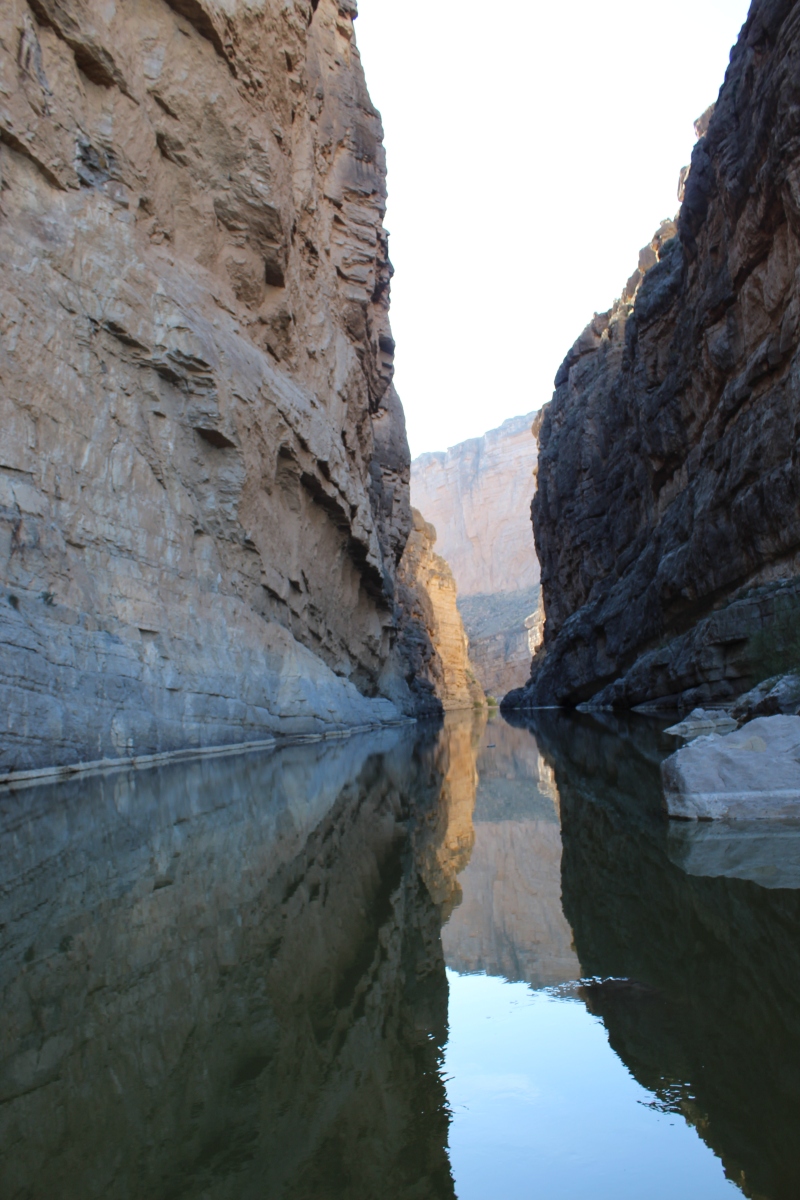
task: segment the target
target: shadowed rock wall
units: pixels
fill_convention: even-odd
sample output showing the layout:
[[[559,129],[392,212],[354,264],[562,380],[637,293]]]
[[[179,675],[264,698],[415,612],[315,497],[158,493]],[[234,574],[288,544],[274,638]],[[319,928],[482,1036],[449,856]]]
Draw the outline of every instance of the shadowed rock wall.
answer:
[[[395,635],[392,579],[410,527],[409,462],[401,407],[391,385],[393,345],[387,318],[391,270],[383,224],[386,188],[381,123],[367,93],[354,37],[352,0],[141,1],[114,7],[92,0],[7,0],[0,13],[0,425],[0,694],[3,722],[0,770],[246,739],[264,731],[359,723],[398,715],[389,703],[377,699]]]
[[[545,653],[538,656],[528,688],[508,702],[635,706],[644,703],[676,706],[730,698],[751,684],[748,639],[774,612],[776,590],[795,587],[800,561],[800,490],[797,365],[800,339],[800,162],[796,130],[800,90],[800,6],[790,0],[755,0],[732,57],[715,111],[694,151],[675,238],[662,228],[619,304],[592,321],[564,361],[542,423],[537,494],[532,507],[546,612]]]

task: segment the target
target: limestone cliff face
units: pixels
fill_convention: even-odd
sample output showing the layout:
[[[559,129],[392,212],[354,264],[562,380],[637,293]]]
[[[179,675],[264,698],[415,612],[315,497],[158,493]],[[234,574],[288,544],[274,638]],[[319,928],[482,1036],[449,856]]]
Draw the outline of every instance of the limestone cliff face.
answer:
[[[451,567],[459,593],[459,606],[470,641],[470,653],[479,681],[488,694],[500,695],[523,682],[529,672],[532,651],[525,621],[537,609],[539,565],[526,512],[530,499],[538,447],[531,431],[536,412],[508,420],[498,428],[439,453],[424,454],[413,461],[411,469],[412,502],[437,529],[439,550]]]
[[[0,10],[0,423],[0,688],[4,725],[0,765],[8,768],[241,739],[265,730],[360,722],[397,715],[378,695],[394,638],[393,575],[410,527],[409,464],[402,411],[391,385],[393,344],[387,319],[390,267],[384,228],[385,171],[380,120],[368,97],[353,34],[353,0],[148,0],[117,6],[93,0],[8,0]]]
[[[769,619],[780,597],[796,592],[800,557],[800,490],[797,369],[800,326],[800,161],[796,132],[800,87],[800,6],[790,0],[755,0],[736,47],[714,112],[694,151],[675,238],[662,228],[619,304],[592,321],[564,361],[542,423],[538,486],[532,512],[546,609],[545,652],[535,661],[531,686],[508,702],[671,706],[726,699],[751,683],[747,639]]]
[[[397,578],[397,598],[400,611],[401,652],[403,672],[419,712],[439,713],[443,710],[470,708],[484,702],[484,693],[476,679],[469,658],[468,641],[457,605],[456,585],[448,563],[432,550],[437,538],[437,531],[414,509],[412,530],[399,566]]]

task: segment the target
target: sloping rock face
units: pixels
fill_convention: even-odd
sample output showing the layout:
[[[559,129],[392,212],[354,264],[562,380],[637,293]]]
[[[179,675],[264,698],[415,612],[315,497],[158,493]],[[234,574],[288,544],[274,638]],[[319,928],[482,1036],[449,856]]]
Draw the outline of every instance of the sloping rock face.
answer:
[[[397,659],[402,665],[404,681],[413,695],[416,711],[433,715],[447,710],[471,708],[484,703],[484,693],[476,679],[469,656],[468,641],[457,605],[456,585],[448,563],[433,551],[438,532],[413,508],[413,526],[397,573],[397,598],[400,615],[401,640]]]
[[[532,435],[536,412],[508,420],[479,438],[471,439],[442,452],[422,454],[411,465],[412,502],[437,529],[439,550],[450,565],[459,591],[459,605],[470,642],[470,652],[479,681],[488,694],[499,696],[523,682],[529,672],[532,653],[526,620],[535,612],[538,600],[539,564],[526,514],[538,452],[537,440]]]
[[[92,0],[7,0],[0,12],[0,314],[0,422],[0,706],[4,715],[0,764],[7,769],[249,738],[261,731],[380,720],[398,713],[379,694],[395,634],[392,579],[410,527],[409,462],[402,411],[393,389],[382,130],[367,93],[353,35],[353,0],[190,0],[150,0],[115,6]]]
[[[795,590],[800,560],[797,353],[800,330],[800,165],[796,128],[800,88],[800,7],[789,0],[756,0],[740,37],[706,133],[696,145],[675,238],[662,228],[640,270],[615,308],[593,320],[564,361],[542,423],[538,483],[533,515],[547,618],[544,643],[528,688],[508,702],[683,707],[731,698],[753,683],[747,640],[774,617],[776,591]]]

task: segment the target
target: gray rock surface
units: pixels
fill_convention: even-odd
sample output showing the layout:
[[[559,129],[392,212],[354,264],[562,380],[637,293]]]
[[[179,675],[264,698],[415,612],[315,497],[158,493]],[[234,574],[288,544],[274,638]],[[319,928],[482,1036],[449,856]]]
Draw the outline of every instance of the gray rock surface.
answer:
[[[735,732],[701,736],[666,759],[661,766],[662,783],[668,816],[687,820],[800,818],[800,716],[772,716],[757,718]]]
[[[393,344],[388,322],[390,266],[383,220],[386,190],[381,123],[366,90],[348,0],[103,4],[96,0],[9,0],[0,7],[0,708],[0,770],[252,738],[261,731],[356,722],[396,711],[381,695],[396,634],[393,576],[410,528],[409,461],[402,410],[391,385]],[[408,692],[397,681],[391,694],[410,706]]]
[[[694,151],[677,228],[663,225],[615,307],[594,318],[563,363],[541,426],[538,486],[532,512],[546,609],[545,645],[524,694],[509,703],[594,703],[628,708],[648,702],[683,709],[734,698],[755,682],[747,654],[747,640],[770,616],[770,590],[797,578],[800,567],[800,468],[796,438],[800,396],[796,385],[800,323],[800,169],[794,118],[800,101],[800,12],[793,0],[755,0],[736,46],[714,112]]]
[[[665,729],[665,734],[674,736],[688,741],[709,733],[725,733],[732,732],[738,728],[737,721],[724,712],[712,710],[708,711],[699,708],[694,710],[680,722]]]
[[[800,889],[800,821],[759,819],[755,820],[716,820],[712,822],[670,822],[668,844],[670,860],[690,875],[709,878],[724,878],[748,880],[770,889]]]

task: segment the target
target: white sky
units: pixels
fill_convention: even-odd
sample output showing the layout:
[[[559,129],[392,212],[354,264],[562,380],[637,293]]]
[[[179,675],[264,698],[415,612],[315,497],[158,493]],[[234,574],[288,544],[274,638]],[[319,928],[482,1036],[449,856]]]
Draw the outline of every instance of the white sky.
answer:
[[[443,449],[547,402],[558,366],[594,312],[607,309],[620,292],[660,220],[676,213],[678,175],[694,144],[693,120],[716,98],[736,36],[747,14],[749,0],[635,0],[558,2],[462,0],[360,0],[356,31],[372,99],[383,115],[388,162],[390,252],[396,271],[392,287],[392,324],[396,343],[396,384],[404,404],[412,453]]]

